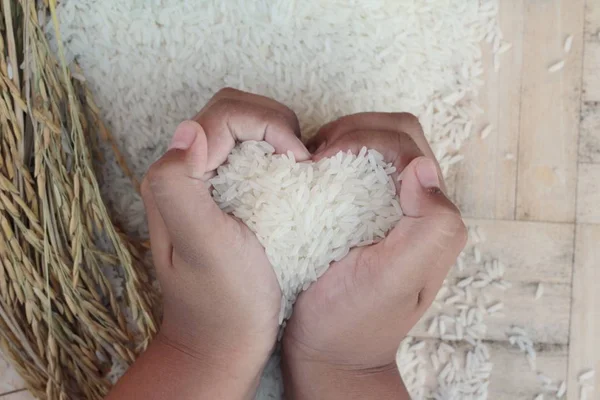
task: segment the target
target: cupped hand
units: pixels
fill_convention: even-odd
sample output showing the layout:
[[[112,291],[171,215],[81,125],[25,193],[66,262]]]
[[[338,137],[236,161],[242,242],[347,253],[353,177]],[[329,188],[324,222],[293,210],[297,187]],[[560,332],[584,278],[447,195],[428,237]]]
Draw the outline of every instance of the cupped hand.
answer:
[[[396,371],[395,356],[400,342],[432,303],[449,269],[464,246],[466,239],[466,230],[458,210],[445,196],[441,173],[417,119],[410,114],[388,113],[362,113],[341,118],[324,126],[311,141],[308,147],[316,150],[312,160],[335,155],[339,150],[357,152],[364,146],[378,150],[386,160],[396,166],[398,173],[394,174],[400,202],[404,216],[383,241],[370,246],[355,248],[343,259],[332,264],[327,272],[305,292],[299,296],[283,337],[283,362],[287,388],[290,398],[310,398],[318,392],[322,394],[334,383],[338,372],[365,376],[377,371]],[[341,394],[352,384],[346,380],[335,389]]]
[[[229,362],[228,355],[232,355],[238,364],[241,356],[251,362],[263,362],[268,356],[276,340],[281,293],[274,273],[261,245],[253,233],[243,223],[221,211],[210,196],[208,180],[215,175],[216,168],[224,162],[237,141],[254,140],[266,140],[279,152],[292,151],[298,160],[306,160],[311,156],[299,139],[299,126],[295,114],[285,106],[268,98],[231,89],[225,89],[218,92],[194,118],[179,125],[166,154],[151,166],[143,182],[142,190],[150,231],[152,253],[163,295],[164,317],[158,339],[201,358],[221,353],[224,363]]]

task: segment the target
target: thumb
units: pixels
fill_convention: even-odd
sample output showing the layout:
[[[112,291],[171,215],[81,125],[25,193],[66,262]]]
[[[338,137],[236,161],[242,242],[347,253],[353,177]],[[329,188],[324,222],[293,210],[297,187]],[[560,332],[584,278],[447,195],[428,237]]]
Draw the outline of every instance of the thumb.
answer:
[[[204,130],[201,125],[194,121],[183,121],[177,128],[172,139],[167,152],[163,158],[177,158],[185,164],[186,174],[193,179],[201,179],[205,171],[208,158],[207,149],[207,138]],[[180,152],[172,152],[172,150],[180,150]]]
[[[458,209],[444,194],[440,188],[440,181],[435,163],[430,158],[418,157],[409,164],[399,177],[401,181],[399,197],[404,216],[382,241],[368,249],[367,259],[376,260],[384,260],[392,265],[380,270],[382,278],[394,292],[404,293],[412,291],[419,293],[419,305],[424,300],[428,305],[443,281],[449,269],[464,246],[466,239],[466,229]]]
[[[207,161],[207,142],[206,135],[201,125],[193,121],[185,121],[178,126],[172,140],[168,151],[150,167],[147,176],[150,191],[171,238],[174,248],[192,250],[200,244],[219,236],[219,232],[226,217],[213,200],[209,192],[207,183],[204,178]]]
[[[453,213],[460,215],[458,208],[444,195],[442,188],[442,182],[435,161],[426,157],[417,157],[411,161],[401,173],[398,178],[400,185],[399,194],[400,204],[404,214],[409,217],[420,217],[435,214]]]

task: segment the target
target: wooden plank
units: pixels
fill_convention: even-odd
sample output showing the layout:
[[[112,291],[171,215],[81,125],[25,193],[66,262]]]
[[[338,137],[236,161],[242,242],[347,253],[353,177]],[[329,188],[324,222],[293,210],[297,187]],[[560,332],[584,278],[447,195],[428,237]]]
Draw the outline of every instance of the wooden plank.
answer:
[[[513,347],[507,347],[508,343],[493,343],[491,347],[491,359],[494,364],[494,369],[490,384],[490,392],[489,399],[515,399],[530,400],[540,393],[544,393],[541,383],[536,373],[532,371],[525,356]],[[557,345],[543,345],[536,348],[537,355],[536,362],[537,370],[552,379],[554,384],[559,384],[567,377],[568,353],[567,346]],[[553,398],[547,394],[545,398]]]
[[[530,367],[524,355],[506,342],[493,342],[484,342],[488,347],[493,368],[491,374],[488,398],[496,400],[532,400],[537,394],[542,392],[541,383],[536,374]],[[537,369],[545,375],[558,382],[566,378],[568,357],[566,345],[544,345],[537,347]],[[436,378],[440,370],[434,370],[428,355],[437,348],[439,341],[432,339],[423,339],[427,346],[419,352],[426,361],[423,365],[426,375],[426,386],[435,387]],[[466,343],[456,344],[456,353],[462,357],[469,348]],[[403,361],[397,360],[400,365]]]
[[[502,301],[504,307],[502,311],[491,315],[485,315],[484,320],[487,330],[483,337],[487,340],[506,341],[508,328],[515,326],[524,328],[532,339],[537,343],[568,345],[571,286],[566,284],[544,283],[544,294],[540,300],[534,300],[537,284],[526,284],[518,282],[505,292],[492,288],[486,290],[491,301],[486,302],[488,306]],[[412,334],[418,337],[428,337],[441,338],[438,330],[432,336],[426,332],[429,324],[435,316],[444,315],[459,315],[452,307],[446,307],[439,309],[434,306],[429,309],[423,318],[423,322],[415,327]],[[456,280],[460,280],[459,276],[455,275]]]
[[[479,104],[486,111],[477,122],[473,139],[466,143],[460,152],[466,157],[463,162],[456,167],[455,173],[450,179],[448,187],[455,190],[450,194],[466,217],[514,219],[517,168],[516,157],[518,146],[521,76],[522,64],[523,0],[513,0],[503,2],[500,8],[499,22],[506,41],[512,44],[512,49],[501,56],[501,67],[499,72],[495,72],[493,65],[493,55],[487,45],[483,46],[485,75],[486,84],[480,93]],[[487,123],[495,127],[491,134],[483,141],[478,137],[478,133]]]
[[[580,164],[578,174],[577,219],[579,223],[600,223],[600,164]]]
[[[600,3],[596,0],[587,0],[586,7],[586,21],[585,25],[586,35],[585,37],[586,41],[600,41]]]
[[[493,287],[486,291],[490,298],[486,304],[490,305],[498,301],[503,301],[504,308],[501,313],[483,317],[487,328],[484,339],[501,341],[507,339],[506,331],[513,325],[524,327],[535,342],[540,343],[567,345],[568,341],[571,291],[571,270],[573,255],[574,226],[570,224],[489,220],[467,220],[468,226],[479,226],[487,239],[476,246],[481,252],[483,259],[498,259],[506,265],[505,279],[513,285],[506,292]],[[427,329],[432,318],[437,315],[447,313],[452,307],[439,309],[434,306],[429,309],[421,323],[414,328],[412,334],[421,337],[440,337],[439,332],[429,336]],[[467,248],[467,257],[466,268],[460,272],[456,267],[451,272],[447,281],[453,284],[459,280],[475,274],[478,266],[472,262],[471,249]],[[543,284],[544,294],[539,300],[535,301],[535,292],[539,283]]]
[[[583,70],[583,100],[587,102],[600,102],[600,40],[593,42],[586,42],[585,46]]]
[[[586,369],[595,368],[596,372],[594,395],[589,394],[588,399],[597,399],[600,394],[600,346],[598,342],[600,335],[600,292],[597,287],[600,280],[600,225],[581,224],[577,226],[577,238],[573,280],[573,292],[571,326],[570,332],[571,336],[569,354],[569,378],[568,399],[578,399],[578,391],[577,378],[580,372]],[[589,383],[594,384],[594,379]]]
[[[596,102],[594,103],[584,103],[582,108],[581,117],[581,124],[579,144],[579,163],[600,163],[600,102]]]
[[[575,188],[577,153],[577,137],[579,129],[583,40],[584,0],[555,0],[551,1],[526,1],[523,55],[522,96],[520,118],[520,130],[517,196],[517,219],[560,222],[573,222],[575,215]],[[563,70],[553,73],[548,71],[549,66],[563,58],[566,62]],[[562,48],[567,35],[573,35],[573,45],[570,53],[566,56]]]
[[[0,395],[9,392],[22,389],[25,387],[24,381],[22,379],[12,366],[3,358],[0,353]]]
[[[482,252],[498,258],[508,267],[504,278],[512,282],[535,283],[540,282],[571,284],[571,269],[573,253],[573,241],[574,229],[572,224],[514,221],[467,219],[468,226],[479,226],[486,237],[485,241],[478,246]]]

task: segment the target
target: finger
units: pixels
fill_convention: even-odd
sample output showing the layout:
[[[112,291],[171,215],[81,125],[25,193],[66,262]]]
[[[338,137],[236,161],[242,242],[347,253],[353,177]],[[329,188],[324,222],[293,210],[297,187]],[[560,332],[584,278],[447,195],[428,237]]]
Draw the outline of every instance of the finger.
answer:
[[[229,88],[225,88],[219,91],[193,119],[198,122],[204,127],[208,137],[209,155],[207,171],[213,171],[224,162],[237,141],[254,140],[265,140],[272,145],[277,153],[286,153],[290,150],[298,161],[304,161],[310,159],[310,154],[300,139],[300,129],[298,119],[294,112],[284,105],[270,98]]]
[[[288,107],[272,98],[227,87],[218,91],[209,102],[210,105],[221,99],[228,99],[239,100],[247,103],[259,105],[273,110],[283,115],[288,123],[292,128],[296,136],[300,138],[300,127],[298,119],[295,113]]]
[[[442,183],[436,163],[432,159],[425,157],[418,157],[411,161],[409,165],[401,172],[398,178],[401,182],[399,197],[400,204],[404,214],[410,217],[422,217],[440,213],[452,213],[460,216],[458,208],[447,198],[441,188]]]
[[[466,243],[466,229],[459,212],[455,205],[450,202],[439,188],[439,183],[434,163],[425,157],[419,157],[411,162],[406,169],[400,192],[400,203],[405,215],[392,230],[384,240],[368,249],[372,254],[376,254],[383,260],[392,261],[393,267],[382,271],[383,279],[398,285],[412,284],[420,291],[430,282],[440,283]]]
[[[321,127],[317,132],[307,143],[307,147],[310,147],[312,152],[318,151],[318,148],[325,148],[323,142],[333,142],[346,133],[356,130],[363,130],[400,131],[406,132],[410,130],[420,130],[420,126],[416,126],[411,118],[412,114],[402,113],[392,113],[364,112],[345,116],[329,122]]]
[[[401,301],[406,301],[406,294],[413,296],[415,308],[424,311],[431,303],[457,257],[464,247],[466,240],[466,229],[459,215],[452,213],[446,213],[417,218],[409,217],[403,217],[396,226],[384,240],[377,244],[365,249],[365,259],[371,259],[372,266],[369,271],[378,281],[382,297],[388,295]]]
[[[291,151],[297,160],[304,161],[310,159],[310,154],[301,141],[295,134],[293,128],[282,114],[256,104],[248,103],[235,99],[224,99],[217,102],[206,112],[200,115],[197,120],[207,133],[208,149],[208,155],[207,170],[210,171],[215,169],[224,162],[237,141],[253,140],[258,141],[264,140],[271,144],[279,154]]]
[[[228,224],[234,221],[226,217],[213,200],[206,187],[207,183],[202,178],[206,169],[207,155],[207,143],[204,131],[200,125],[192,121],[186,121],[178,127],[169,150],[156,162],[150,167],[147,177],[148,185],[157,208],[164,222],[173,244],[184,253],[188,250],[193,250],[199,243],[223,239],[225,229]]]
[[[317,162],[323,158],[335,156],[339,151],[350,151],[354,154],[358,154],[363,147],[376,150],[383,155],[385,161],[391,163],[399,171],[391,175],[399,191],[399,184],[397,179],[399,172],[404,170],[409,163],[414,159],[423,155],[423,153],[411,137],[404,133],[381,131],[359,130],[347,133],[331,143],[323,150],[313,157],[313,161]]]
[[[449,213],[417,218],[403,217],[389,235],[382,241],[375,245],[363,249],[361,263],[356,266],[363,271],[361,275],[368,274],[371,282],[375,279],[381,297],[391,299],[404,303],[412,299],[415,310],[423,312],[431,305],[449,270],[464,247],[466,240],[466,229],[460,217],[456,214]]]
[[[320,151],[326,144],[327,137],[333,123],[337,121],[336,119],[335,121],[331,121],[324,125],[311,137],[306,141],[306,146],[310,153],[314,155]]]
[[[307,147],[314,153],[324,149],[331,143],[349,132],[357,130],[387,131],[402,132],[410,136],[420,149],[424,155],[434,160],[436,159],[432,150],[425,136],[422,128],[417,117],[409,113],[395,113],[367,112],[365,113],[359,113],[342,117],[323,126],[312,139],[308,141]],[[441,169],[438,167],[439,176],[442,177]]]
[[[411,136],[427,156],[433,155],[429,146],[417,117],[409,113],[394,113],[372,112],[366,112],[349,115],[342,117],[323,126],[309,143],[319,145],[324,141],[331,142],[348,132],[356,130],[374,130],[404,132]]]

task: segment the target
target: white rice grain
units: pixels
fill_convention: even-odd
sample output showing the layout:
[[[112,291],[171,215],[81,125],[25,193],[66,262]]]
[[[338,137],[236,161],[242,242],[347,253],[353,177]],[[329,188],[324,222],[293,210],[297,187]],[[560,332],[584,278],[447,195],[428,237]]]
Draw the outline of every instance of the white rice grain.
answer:
[[[578,382],[579,384],[583,384],[585,382],[590,380],[595,377],[595,370],[593,369],[588,369],[588,370],[581,372],[578,377]]]
[[[503,43],[498,50],[496,54],[503,54],[509,51],[513,47],[512,43]]]
[[[538,300],[542,297],[544,290],[543,284],[542,283],[538,283],[537,285],[534,299],[537,300]]]
[[[428,332],[429,335],[433,335],[436,331],[438,327],[438,318],[437,316],[433,318],[432,319],[429,325]]]
[[[563,69],[565,64],[565,60],[561,60],[559,61],[554,63],[548,67],[548,72],[553,73],[557,72]]]
[[[571,49],[572,49],[573,39],[573,35],[568,35],[564,42],[563,49],[565,53],[570,53]]]
[[[580,389],[579,396],[579,400],[588,400],[588,394],[590,390],[590,388],[586,386],[582,386]]]
[[[451,305],[460,301],[461,297],[462,296],[456,295],[455,295],[448,298],[444,301],[444,304],[449,305]]]
[[[567,387],[566,382],[567,381],[562,381],[561,384],[560,384],[556,394],[556,397],[560,399],[561,398],[565,395]]]
[[[456,351],[454,347],[446,343],[442,342],[439,346],[439,350],[446,354],[451,354],[455,352]]]
[[[438,370],[440,366],[440,362],[438,357],[435,353],[431,353],[430,358],[430,360],[434,370]]]
[[[475,277],[470,276],[461,280],[457,283],[457,287],[461,288],[465,288],[471,284],[473,282],[474,278]]]
[[[504,308],[504,304],[502,302],[498,302],[494,304],[486,309],[487,313],[491,315],[503,309]]]
[[[473,251],[474,258],[476,263],[480,263],[482,259],[481,258],[481,253],[479,249],[480,248],[475,247]]]
[[[492,131],[493,128],[491,124],[487,124],[481,131],[480,134],[480,138],[482,139],[486,139]]]

